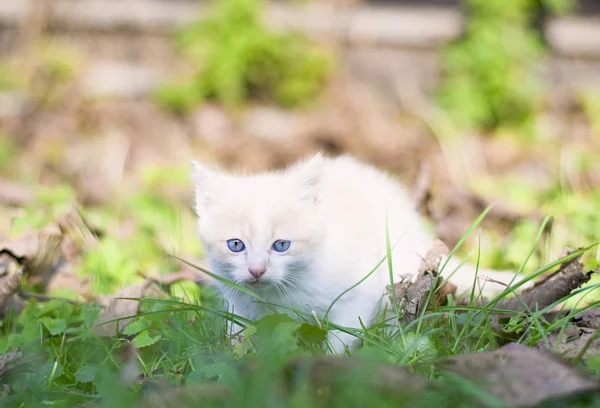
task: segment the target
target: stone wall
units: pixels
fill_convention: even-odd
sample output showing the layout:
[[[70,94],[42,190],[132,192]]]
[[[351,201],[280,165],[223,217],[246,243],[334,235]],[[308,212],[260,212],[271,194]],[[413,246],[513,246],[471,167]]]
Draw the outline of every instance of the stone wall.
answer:
[[[173,70],[173,56],[168,35],[172,29],[205,13],[205,5],[202,1],[182,0],[2,0],[0,4],[0,49],[4,55],[17,47],[38,5],[47,5],[45,16],[48,28],[54,35],[80,47],[97,61],[90,66],[90,83],[95,85],[93,92],[107,91],[119,86],[106,81],[128,83],[130,78],[137,84],[129,88],[137,95],[153,83]],[[315,2],[304,5],[276,3],[270,7],[266,14],[267,21],[275,27],[301,29],[314,36],[335,42],[341,51],[344,69],[351,74],[381,89],[384,94],[391,89],[408,95],[429,93],[437,82],[441,70],[439,51],[442,45],[460,35],[463,22],[460,12],[456,7],[377,6],[364,4],[341,6],[323,2]],[[553,53],[542,71],[553,89],[554,100],[568,99],[579,90],[600,89],[600,17],[575,16],[553,19],[548,22],[547,34]]]

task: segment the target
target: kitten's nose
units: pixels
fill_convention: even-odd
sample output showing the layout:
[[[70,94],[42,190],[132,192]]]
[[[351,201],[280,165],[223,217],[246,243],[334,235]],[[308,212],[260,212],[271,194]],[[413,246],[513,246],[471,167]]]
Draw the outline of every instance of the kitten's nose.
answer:
[[[265,263],[261,261],[262,262],[253,262],[249,265],[248,269],[251,275],[255,277],[257,279],[261,277],[266,271],[266,267]]]

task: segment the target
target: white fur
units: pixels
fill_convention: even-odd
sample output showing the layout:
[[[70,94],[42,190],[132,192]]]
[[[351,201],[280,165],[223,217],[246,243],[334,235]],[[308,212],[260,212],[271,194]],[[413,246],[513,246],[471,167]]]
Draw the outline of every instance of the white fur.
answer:
[[[247,287],[269,302],[308,313],[315,312],[321,319],[335,298],[370,272],[386,256],[386,213],[390,239],[393,246],[392,261],[395,282],[401,276],[416,273],[424,254],[430,249],[433,239],[425,223],[418,214],[404,187],[380,171],[347,156],[330,159],[318,155],[309,160],[301,162],[284,171],[242,176],[234,176],[215,172],[195,162],[194,175],[196,186],[196,210],[199,217],[199,232],[213,272]],[[359,317],[367,327],[373,322],[379,301],[390,278],[386,260],[380,267],[364,282],[341,298],[330,311],[329,320],[344,327],[360,328]],[[252,319],[260,318],[270,310],[250,296],[218,282],[217,286],[235,314]],[[452,280],[462,290],[470,289],[474,281],[474,268],[466,265],[454,274]],[[332,331],[329,338],[336,352],[343,352],[345,343],[353,347],[354,337],[345,333]],[[268,267],[259,284],[249,283],[255,278],[248,272],[248,264],[263,261]],[[238,254],[228,250],[226,241],[233,238],[241,239],[247,248]],[[278,253],[272,249],[273,242],[279,239],[291,240],[292,244],[288,252]],[[489,275],[496,280],[509,282],[513,276],[497,272],[480,271],[480,275]],[[458,265],[458,261],[451,260],[443,275],[452,272]]]

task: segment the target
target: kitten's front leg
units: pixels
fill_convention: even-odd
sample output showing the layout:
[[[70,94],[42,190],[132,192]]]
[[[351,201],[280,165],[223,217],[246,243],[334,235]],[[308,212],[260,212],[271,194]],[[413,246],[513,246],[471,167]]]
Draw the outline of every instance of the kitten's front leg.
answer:
[[[245,328],[237,323],[233,320],[227,319],[226,324],[227,336],[230,337],[230,344],[233,346],[243,342],[243,331]],[[243,307],[241,307],[232,301],[228,302],[228,312],[232,314],[232,319],[239,317],[245,319],[249,319],[249,316],[243,312]]]
[[[330,345],[332,349],[336,355],[344,355],[346,352],[346,345],[350,352],[356,351],[359,339],[352,335],[338,330],[330,330],[328,334],[328,340]]]
[[[340,326],[357,330],[361,329],[359,318],[360,316],[364,324],[368,326],[372,320],[373,314],[373,304],[376,302],[366,296],[362,300],[352,299],[352,301],[340,302],[334,306],[330,314],[330,321]],[[360,339],[353,335],[339,330],[331,330],[328,335],[328,339],[334,352],[339,355],[345,354],[345,346],[347,346],[350,352],[356,351],[360,343]]]

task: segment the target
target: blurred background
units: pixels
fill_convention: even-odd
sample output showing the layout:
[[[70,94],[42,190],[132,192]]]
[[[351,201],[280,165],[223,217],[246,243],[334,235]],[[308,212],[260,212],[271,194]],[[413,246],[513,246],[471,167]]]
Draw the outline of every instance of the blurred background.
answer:
[[[191,209],[192,184],[189,175],[191,157],[232,169],[260,170],[281,167],[320,149],[331,155],[350,153],[398,176],[408,187],[439,237],[452,247],[488,205],[495,204],[480,230],[472,234],[463,255],[481,244],[481,264],[491,267],[517,269],[528,258],[527,272],[557,258],[564,248],[593,244],[600,235],[600,1],[596,0],[278,0],[1,0],[0,11],[0,241],[56,224],[77,243],[70,253],[68,278],[46,289],[64,296],[81,296],[82,292],[107,293],[144,277],[171,272],[180,268],[163,255],[170,252],[189,259],[202,259]],[[591,268],[598,265],[598,251],[592,250],[585,262]]]

